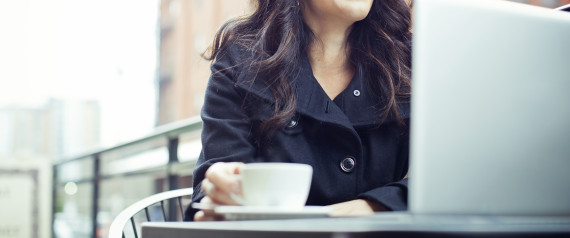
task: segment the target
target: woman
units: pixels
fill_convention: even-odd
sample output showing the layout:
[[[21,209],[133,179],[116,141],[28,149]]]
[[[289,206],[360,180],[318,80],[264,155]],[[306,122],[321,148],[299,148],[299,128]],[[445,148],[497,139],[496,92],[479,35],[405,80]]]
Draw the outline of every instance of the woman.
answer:
[[[218,33],[211,49],[212,75],[207,89],[202,113],[203,125],[202,140],[203,148],[194,173],[194,202],[224,204],[236,204],[228,194],[241,192],[237,174],[243,163],[266,161],[302,163],[312,165],[314,173],[307,205],[329,205],[336,215],[365,215],[378,211],[407,209],[408,132],[411,62],[410,8],[405,0],[256,0],[257,6],[252,15],[225,24]],[[188,208],[185,218],[199,221],[219,219],[213,214]]]

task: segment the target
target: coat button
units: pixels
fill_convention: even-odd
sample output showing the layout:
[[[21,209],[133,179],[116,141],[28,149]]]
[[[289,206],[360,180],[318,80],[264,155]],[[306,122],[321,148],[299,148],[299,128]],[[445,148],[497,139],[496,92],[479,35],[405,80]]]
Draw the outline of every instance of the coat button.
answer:
[[[354,96],[356,96],[357,97],[361,95],[359,94],[361,94],[359,90],[354,90],[353,92]]]
[[[349,173],[347,172],[351,172],[354,168],[356,164],[355,159],[352,157],[346,157],[340,162],[340,166],[343,171]]]
[[[293,119],[288,123],[287,127],[289,128],[293,128],[297,126],[298,125],[298,121],[294,119]]]

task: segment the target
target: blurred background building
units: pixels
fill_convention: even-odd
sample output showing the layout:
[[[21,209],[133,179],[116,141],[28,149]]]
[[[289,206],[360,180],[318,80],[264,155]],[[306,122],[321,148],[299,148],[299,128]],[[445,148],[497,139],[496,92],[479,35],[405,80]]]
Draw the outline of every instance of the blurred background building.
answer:
[[[202,103],[203,92],[209,73],[209,64],[199,56],[209,45],[217,28],[226,20],[246,13],[249,9],[249,0],[109,0],[87,1],[65,0],[0,1],[0,29],[5,37],[0,47],[0,63],[6,67],[0,67],[0,211],[0,234],[12,237],[52,237],[79,237],[106,237],[106,230],[114,216],[132,202],[174,186],[190,186],[192,179],[192,166],[200,151],[199,133],[186,133],[175,140],[181,167],[168,166],[170,138],[157,138],[102,154],[96,159],[92,156],[56,166],[52,171],[52,165],[96,151],[132,141],[153,133],[159,126],[197,116]],[[176,174],[177,178],[166,176],[165,170]]]
[[[217,29],[227,20],[246,14],[249,10],[249,1],[245,0],[193,0],[189,1],[175,0],[162,0],[160,4],[160,33],[158,91],[158,113],[157,124],[160,125],[198,115],[203,102],[204,92],[210,71],[209,63],[200,56],[212,42]]]
[[[0,46],[0,64],[11,66],[0,69],[0,212],[0,233],[21,237],[105,237],[110,221],[126,206],[146,196],[176,187],[187,187],[192,185],[192,168],[200,150],[199,131],[189,131],[178,137],[157,137],[94,156],[88,153],[137,139],[172,126],[199,115],[210,70],[209,63],[199,56],[209,47],[217,30],[227,19],[250,13],[250,0],[96,0],[87,1],[65,0],[0,1],[0,30],[7,35]],[[31,180],[35,189],[26,190],[29,195],[24,205],[46,207],[28,215],[39,217],[39,225],[29,220],[31,226],[19,226],[6,202],[10,195],[17,194],[10,184],[20,180],[27,184]],[[551,8],[569,4],[570,0],[511,0]],[[177,164],[170,164],[170,148],[177,148]],[[60,165],[69,158],[78,160]],[[36,229],[36,233],[25,231]],[[33,200],[36,195],[41,201]],[[86,152],[89,156],[81,157]]]
[[[41,159],[51,160],[56,155],[72,154],[82,152],[81,150],[93,147],[99,144],[100,138],[99,127],[100,129],[100,107],[98,102],[94,101],[75,101],[56,99],[50,99],[44,104],[32,107],[27,107],[11,105],[0,108],[0,134],[3,142],[0,146],[0,160],[9,159],[17,159],[21,160],[42,158]]]

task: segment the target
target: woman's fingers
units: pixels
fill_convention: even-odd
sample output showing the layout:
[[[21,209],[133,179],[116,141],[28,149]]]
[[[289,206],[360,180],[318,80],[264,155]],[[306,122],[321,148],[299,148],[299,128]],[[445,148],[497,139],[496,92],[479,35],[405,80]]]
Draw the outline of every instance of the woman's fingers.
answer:
[[[195,214],[194,219],[194,221],[221,221],[225,220],[223,216],[217,215],[208,214],[203,211],[199,211]]]
[[[243,163],[234,162],[230,163],[219,163],[221,162],[213,164],[206,172],[205,178],[209,180],[219,192],[241,194],[240,180],[238,176],[236,176],[243,165]]]
[[[208,179],[207,178],[202,181],[202,189],[207,197],[214,203],[218,204],[231,205],[236,205],[237,203],[231,198],[229,193],[221,190],[216,186]]]
[[[218,214],[217,214],[212,210],[199,210],[194,216],[194,221],[217,221],[224,220],[224,217]],[[209,197],[205,197],[199,201],[201,202],[199,203],[206,205],[210,204],[214,204],[210,198]]]
[[[236,162],[228,163],[219,162],[212,165],[206,172],[205,179],[201,182],[201,187],[205,194],[206,198],[210,199],[212,203],[227,205],[237,205],[237,203],[232,199],[230,194],[241,194],[241,190],[240,179],[238,175],[240,169],[243,165],[243,163]]]

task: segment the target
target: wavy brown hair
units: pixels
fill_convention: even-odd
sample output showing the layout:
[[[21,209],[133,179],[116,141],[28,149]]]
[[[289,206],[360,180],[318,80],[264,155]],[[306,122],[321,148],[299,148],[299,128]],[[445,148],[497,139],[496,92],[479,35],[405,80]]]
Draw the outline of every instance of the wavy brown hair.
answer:
[[[251,15],[229,21],[223,25],[217,33],[211,48],[202,55],[208,60],[215,61],[226,48],[234,44],[241,45],[254,56],[241,63],[257,73],[252,81],[261,80],[272,93],[275,100],[272,117],[262,122],[256,134],[256,142],[268,141],[276,129],[286,125],[295,113],[297,100],[292,81],[300,71],[299,63],[310,43],[316,38],[303,20],[301,9],[303,5],[302,0],[255,0],[254,10]],[[361,66],[368,84],[376,94],[378,116],[383,122],[389,117],[395,118],[400,124],[404,123],[397,103],[410,100],[411,60],[411,16],[410,7],[406,0],[375,0],[367,17],[361,21],[355,22],[348,38],[349,60],[354,67]]]

